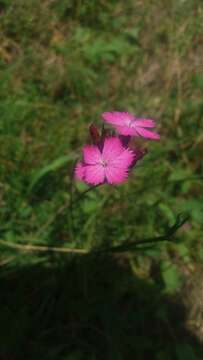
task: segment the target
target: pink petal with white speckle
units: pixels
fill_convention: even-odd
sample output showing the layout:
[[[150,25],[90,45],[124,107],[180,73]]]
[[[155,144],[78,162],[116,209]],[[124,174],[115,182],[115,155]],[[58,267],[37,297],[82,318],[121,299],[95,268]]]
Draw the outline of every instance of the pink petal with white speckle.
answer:
[[[98,163],[101,159],[101,153],[98,147],[99,146],[93,145],[85,145],[83,149],[84,162],[87,164],[94,164]]]
[[[151,131],[147,130],[143,128],[137,127],[136,130],[139,135],[145,138],[153,139],[154,140],[158,140],[160,139],[160,135]]]
[[[76,164],[75,173],[75,177],[80,180],[83,180],[84,178],[85,167],[84,166],[82,163],[83,162],[79,162]]]
[[[85,181],[89,184],[93,185],[97,185],[103,183],[105,180],[105,173],[104,168],[102,165],[98,164],[99,165],[89,165],[85,166]]]
[[[135,119],[134,116],[126,112],[120,112],[114,111],[116,112],[106,112],[102,114],[102,118],[108,123],[116,125],[124,125],[126,121],[131,121]]]
[[[145,129],[146,128],[154,128],[156,125],[155,121],[151,119],[140,118],[136,118],[134,115],[127,112],[120,112],[114,111],[116,112],[106,112],[102,114],[102,117],[105,122],[109,123],[116,128],[117,132],[121,135],[126,136],[141,136],[150,139],[156,140],[160,139],[160,136],[156,133],[151,132]]]
[[[122,143],[120,139],[115,137],[109,137],[104,140],[104,143],[102,153],[102,157],[105,161],[109,161],[113,160],[117,157],[122,153],[124,149],[122,145]]]
[[[110,165],[114,167],[122,168],[126,168],[132,165],[132,164],[134,160],[135,156],[134,152],[128,149],[125,149],[119,156],[111,161]]]
[[[115,126],[115,127],[117,131],[120,135],[129,136],[138,136],[138,134],[135,128],[134,127],[122,126]]]
[[[128,175],[128,168],[119,168],[111,166],[107,166],[105,169],[105,173],[107,180],[108,183],[113,184],[119,184],[123,182],[127,179]]]
[[[133,122],[133,126],[138,127],[154,128],[156,125],[154,120],[148,119],[136,118]]]

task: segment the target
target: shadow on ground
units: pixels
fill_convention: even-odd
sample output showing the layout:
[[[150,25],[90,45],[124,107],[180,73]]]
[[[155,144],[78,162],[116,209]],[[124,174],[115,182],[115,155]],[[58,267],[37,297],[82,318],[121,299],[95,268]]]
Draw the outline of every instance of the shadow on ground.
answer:
[[[157,287],[135,277],[126,264],[115,258],[82,256],[69,260],[60,259],[60,263],[53,262],[50,266],[38,265],[24,267],[19,270],[7,272],[1,276],[0,288],[1,294],[0,303],[1,307],[0,314],[1,327],[0,342],[0,360],[38,359],[49,360],[78,360],[82,359],[121,360],[141,359],[160,360],[193,360],[202,359],[201,348],[196,339],[184,329],[185,310],[182,306],[162,295]]]

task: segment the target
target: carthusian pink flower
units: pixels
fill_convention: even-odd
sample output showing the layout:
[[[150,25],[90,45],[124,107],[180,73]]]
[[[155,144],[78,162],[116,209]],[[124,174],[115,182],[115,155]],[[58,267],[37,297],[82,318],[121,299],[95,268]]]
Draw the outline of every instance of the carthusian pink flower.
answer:
[[[103,120],[108,123],[112,125],[117,130],[119,134],[126,136],[139,136],[155,140],[159,140],[160,138],[159,134],[156,133],[150,130],[147,129],[150,128],[154,128],[156,125],[154,120],[142,118],[137,118],[133,115],[127,112],[120,112],[114,111],[116,112],[104,112],[102,115]]]
[[[75,174],[76,178],[81,180],[88,184],[92,185],[96,185],[105,183],[114,184],[118,184],[124,182],[128,175],[129,168],[131,167],[134,162],[136,155],[133,151],[128,148],[124,147],[120,139],[116,137],[107,137],[103,140],[103,144],[85,145],[83,149],[83,160],[77,163],[75,170]]]

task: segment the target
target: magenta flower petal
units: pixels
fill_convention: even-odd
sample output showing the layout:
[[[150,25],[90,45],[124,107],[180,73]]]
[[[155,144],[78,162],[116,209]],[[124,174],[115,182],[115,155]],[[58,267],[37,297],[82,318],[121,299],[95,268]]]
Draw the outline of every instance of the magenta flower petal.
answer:
[[[87,165],[85,168],[85,181],[89,184],[93,185],[97,185],[103,183],[104,183],[105,177],[105,171],[103,166],[99,164],[97,165]]]
[[[115,126],[115,127],[117,131],[120,135],[129,136],[139,136],[136,130],[137,129],[133,127],[121,126]]]
[[[143,137],[155,140],[159,140],[160,139],[160,135],[151,131],[145,129],[140,127],[136,127],[138,128],[136,129],[138,134]]]
[[[133,115],[126,112],[120,112],[114,111],[116,112],[104,112],[102,115],[103,119],[108,123],[115,125],[123,125],[125,121],[131,121],[135,118],[134,117]]]
[[[83,180],[84,178],[85,168],[83,164],[81,163],[83,162],[79,162],[76,164],[75,173],[75,177],[80,180]]]
[[[133,151],[128,149],[125,149],[119,156],[111,161],[112,166],[114,167],[123,168],[127,168],[131,166],[134,161],[135,157],[135,155]]]
[[[120,155],[122,153],[124,149],[122,145],[122,143],[120,139],[115,137],[108,137],[110,138],[105,138],[102,153],[102,158],[106,161],[110,161],[114,159]]]
[[[136,127],[143,127],[150,128],[154,128],[156,125],[154,120],[148,119],[137,118],[137,119],[133,121],[133,125]]]
[[[95,164],[100,161],[101,161],[101,153],[98,147],[99,146],[93,145],[88,145],[84,146],[83,150],[84,162],[87,164]]]
[[[105,169],[105,173],[107,180],[108,183],[113,184],[119,184],[123,182],[127,179],[128,175],[128,168],[124,167],[122,168],[111,166],[107,166]]]
[[[77,163],[75,171],[75,175],[78,179],[82,180],[86,183],[92,185],[96,185],[104,183],[115,184],[119,184],[123,182],[128,176],[128,170],[132,167],[135,162],[136,158],[136,152],[124,146],[122,142],[119,138],[114,136],[115,137],[107,137],[102,141],[103,147],[101,143],[97,145],[86,145],[83,149],[83,161]]]
[[[115,127],[117,131],[120,135],[129,136],[140,136],[151,139],[156,140],[160,139],[160,136],[156,133],[145,130],[145,128],[154,128],[156,124],[155,125],[155,121],[151,119],[147,119],[137,118],[132,114],[125,112],[120,112],[114,111],[116,112],[106,112],[102,114],[102,117],[104,121],[110,124]]]

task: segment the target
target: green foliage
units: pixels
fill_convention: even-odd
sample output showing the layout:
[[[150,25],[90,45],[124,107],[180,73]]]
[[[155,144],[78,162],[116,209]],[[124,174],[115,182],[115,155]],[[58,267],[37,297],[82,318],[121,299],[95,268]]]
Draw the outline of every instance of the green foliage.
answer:
[[[164,283],[165,291],[168,293],[172,293],[178,289],[179,287],[180,289],[181,281],[180,275],[179,273],[176,266],[170,263],[172,262],[169,261],[163,261],[161,264],[161,272]]]
[[[24,251],[17,249],[15,245],[24,245],[88,250],[112,247],[127,252],[133,248],[133,252],[118,261],[130,264],[134,277],[120,285],[117,277],[114,295],[110,289],[102,303],[103,289],[92,283],[91,297],[86,291],[86,280],[80,265],[74,273],[77,280],[77,288],[86,307],[79,303],[83,316],[82,326],[77,307],[78,295],[66,297],[63,304],[57,303],[59,297],[55,286],[55,296],[52,304],[52,286],[48,286],[50,294],[40,288],[41,301],[33,318],[30,305],[21,306],[16,319],[11,303],[2,313],[2,323],[12,324],[12,332],[3,332],[5,349],[14,347],[17,354],[26,342],[32,347],[31,341],[26,339],[31,321],[39,328],[39,337],[34,345],[40,345],[40,353],[33,353],[33,358],[44,358],[43,340],[48,338],[45,348],[49,349],[51,337],[56,339],[62,331],[67,337],[56,346],[46,353],[47,359],[97,359],[98,352],[88,350],[94,345],[100,349],[102,335],[92,344],[91,333],[82,344],[85,328],[83,324],[92,324],[99,330],[98,334],[109,334],[112,349],[107,351],[105,359],[126,359],[125,347],[132,350],[130,358],[164,360],[197,359],[192,346],[183,339],[171,350],[174,335],[168,330],[169,310],[157,302],[156,291],[150,291],[147,285],[154,284],[160,296],[164,294],[175,295],[186,279],[182,268],[198,267],[203,260],[202,245],[203,202],[202,151],[203,147],[202,124],[202,100],[201,51],[200,47],[203,21],[202,6],[198,0],[186,1],[127,1],[123,2],[102,0],[83,1],[79,0],[22,0],[16,1],[0,0],[0,227],[0,264],[3,276],[9,276],[10,272],[16,272],[27,265],[44,266],[42,273],[47,273],[40,287],[45,288],[56,278],[49,279],[48,270],[57,264],[59,273],[64,260],[62,255],[57,253]],[[161,136],[161,142],[146,143],[148,154],[133,171],[128,182],[120,187],[98,187],[77,201],[82,192],[87,190],[87,186],[72,180],[74,162],[80,155],[82,145],[89,141],[88,126],[91,122],[101,123],[100,116],[102,112],[115,109],[131,111],[138,116],[156,118]],[[149,292],[156,304],[154,313],[161,329],[166,329],[166,334],[160,330],[147,336],[131,333],[127,325],[131,318],[131,302],[125,305],[132,283],[136,277],[145,279],[147,284],[138,304],[131,325],[142,329],[151,309],[147,297]],[[66,321],[79,323],[79,330],[59,321],[59,328],[53,328],[51,323],[54,301],[64,309],[70,307],[74,315]],[[168,233],[177,223],[182,226],[178,229],[173,242],[150,245],[138,248],[133,244],[141,239],[153,239]],[[120,302],[126,312],[125,322],[126,335],[121,332],[123,317],[116,320],[115,302]],[[73,341],[67,353],[63,346],[70,334],[79,336],[77,344]],[[190,215],[185,223],[177,222],[177,214],[186,212]],[[105,279],[111,279],[111,270],[100,264]],[[0,348],[0,357],[8,360],[10,355]],[[17,288],[13,290],[13,298],[20,296]],[[112,305],[105,310],[105,303],[113,299]],[[76,286],[71,278],[69,293]],[[48,322],[39,324],[44,313]],[[101,297],[94,299],[94,294],[99,290]],[[22,326],[22,333],[16,330],[20,322]],[[61,287],[67,282],[65,275]],[[29,274],[35,283],[35,275]],[[29,295],[21,302],[25,304]],[[126,273],[125,265],[121,272]],[[120,307],[116,308],[122,314]]]
[[[73,160],[77,158],[77,155],[75,154],[69,154],[71,155],[63,156],[62,156],[53,161],[52,163],[44,167],[32,175],[31,182],[28,188],[28,193],[32,191],[35,186],[45,177],[51,173],[54,173],[58,171],[61,167],[65,167],[70,160],[72,161]]]
[[[176,350],[177,360],[200,360],[200,359],[195,353],[192,347],[188,344],[179,344],[176,346]]]

